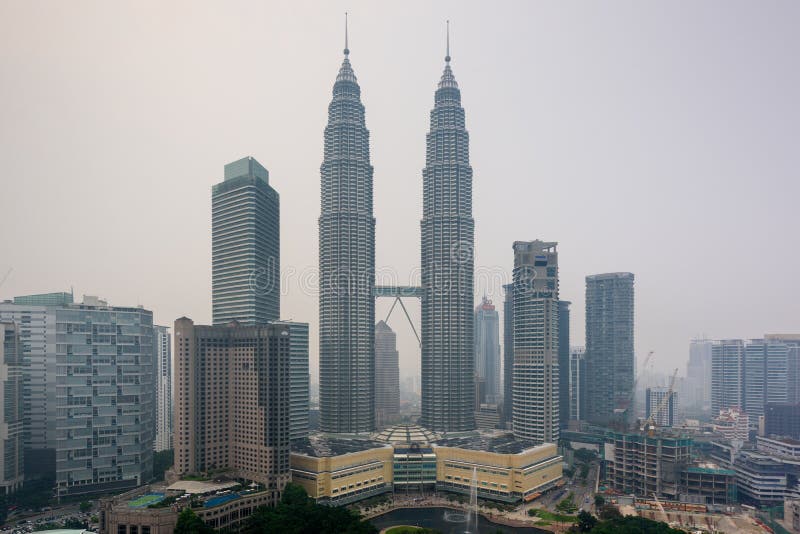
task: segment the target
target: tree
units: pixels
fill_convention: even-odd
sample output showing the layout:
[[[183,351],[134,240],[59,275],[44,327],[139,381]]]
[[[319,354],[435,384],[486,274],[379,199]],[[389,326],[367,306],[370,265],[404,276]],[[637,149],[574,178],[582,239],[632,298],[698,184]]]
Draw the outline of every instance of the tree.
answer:
[[[603,506],[605,503],[605,498],[601,495],[598,494],[594,496],[594,500],[595,506],[599,508]]]
[[[174,449],[169,449],[164,451],[155,452],[153,456],[153,479],[157,481],[164,480],[166,470],[170,468],[174,463]]]
[[[599,508],[599,517],[603,520],[615,520],[622,518],[622,514],[614,505],[606,504]]]
[[[177,523],[173,533],[176,534],[214,534],[214,529],[205,524],[192,510],[191,508],[184,508],[179,515]]]
[[[597,523],[597,519],[590,513],[585,511],[581,511],[578,515],[578,528],[579,532],[591,532]]]
[[[83,513],[87,513],[88,512],[92,509],[92,505],[91,503],[87,501],[82,501],[79,506],[79,510]]]

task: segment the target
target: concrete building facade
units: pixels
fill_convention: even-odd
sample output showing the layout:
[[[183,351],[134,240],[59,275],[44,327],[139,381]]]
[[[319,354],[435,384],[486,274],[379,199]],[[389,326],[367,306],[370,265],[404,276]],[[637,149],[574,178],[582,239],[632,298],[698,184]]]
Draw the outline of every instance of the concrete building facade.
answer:
[[[268,184],[269,172],[253,157],[246,157],[224,166],[224,181],[212,187],[212,301],[213,323],[218,326],[234,320],[244,324],[261,324],[278,319],[280,312],[280,263],[279,194]]]
[[[185,317],[175,321],[175,458],[174,471],[177,476],[193,475],[226,470],[234,476],[263,484],[272,492],[271,504],[277,503],[285,485],[289,481],[291,325],[280,323],[248,326],[231,323],[225,326],[209,326],[197,325]]]
[[[141,307],[117,307],[95,297],[84,296],[84,302],[56,308],[56,471],[56,491],[60,497],[122,490],[137,486],[151,480],[153,466],[153,449],[156,425],[155,394],[155,371],[152,312]]]
[[[158,452],[172,449],[173,429],[173,419],[172,386],[173,377],[172,368],[172,350],[171,335],[167,326],[154,326],[154,356],[155,360],[156,428],[154,450]]]
[[[587,378],[585,364],[585,349],[582,347],[571,347],[570,351],[569,370],[569,400],[570,420],[577,421],[583,420],[586,410],[585,403]]]
[[[448,52],[445,68],[435,93],[435,103],[430,115],[430,130],[426,137],[426,165],[423,171],[423,215],[421,223],[421,284],[423,293],[421,305],[421,375],[422,381],[421,424],[434,431],[451,432],[469,431],[475,428],[474,409],[474,222],[472,215],[472,170],[469,160],[469,135],[465,126],[465,114],[461,102],[461,93],[452,71]]]
[[[365,124],[365,111],[360,99],[360,89],[349,60],[349,50],[346,45],[342,64],[333,87],[333,97],[328,109],[328,121],[324,135],[324,158],[321,168],[321,212],[319,220],[319,312],[320,426],[323,431],[333,433],[369,433],[375,428],[375,383],[374,350],[375,302],[373,293],[375,282],[375,219],[373,215],[373,168],[370,162],[369,133]]]
[[[513,432],[518,438],[529,440],[535,443],[557,443],[559,436],[559,345],[558,264],[557,243],[536,240],[531,242],[516,241],[513,246],[514,254],[513,284],[514,302],[513,342],[514,350],[513,379]]]
[[[513,409],[513,365],[514,361],[513,354],[513,283],[502,286],[504,290],[503,315],[503,422],[510,426],[512,421]]]
[[[621,272],[586,276],[586,370],[593,383],[587,390],[586,421],[600,425],[608,425],[616,416],[627,417],[627,412],[632,406],[634,379],[634,277],[632,273]]]
[[[657,427],[674,427],[678,421],[678,394],[666,387],[651,387],[646,389],[646,404],[645,415],[648,420],[654,414],[653,420]]]
[[[570,308],[571,302],[562,300],[558,301],[558,354],[559,376],[558,388],[559,404],[559,423],[562,428],[567,428],[570,418]]]

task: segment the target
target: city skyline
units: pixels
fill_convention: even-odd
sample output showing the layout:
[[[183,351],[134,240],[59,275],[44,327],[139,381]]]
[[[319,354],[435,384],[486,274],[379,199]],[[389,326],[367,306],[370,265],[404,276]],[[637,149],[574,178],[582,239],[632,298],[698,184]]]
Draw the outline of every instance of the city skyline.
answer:
[[[517,6],[537,37],[492,42],[481,39],[480,22],[494,31],[504,20],[514,28],[521,23],[468,6],[453,21],[455,59],[460,81],[467,87],[468,127],[473,132],[473,166],[476,168],[476,266],[497,266],[511,273],[506,251],[513,239],[525,238],[492,222],[492,213],[503,209],[503,225],[520,226],[522,204],[500,189],[514,185],[525,190],[526,180],[546,187],[556,206],[569,204],[583,213],[576,223],[559,216],[548,221],[552,208],[545,205],[525,232],[530,237],[545,233],[562,243],[562,297],[573,301],[573,324],[582,324],[582,276],[627,269],[637,275],[636,354],[656,350],[655,365],[661,370],[684,365],[688,339],[702,332],[712,338],[758,337],[762,332],[794,331],[790,318],[798,315],[792,275],[798,264],[797,253],[772,246],[774,270],[764,289],[773,304],[765,310],[756,300],[728,300],[730,279],[743,278],[759,268],[755,260],[737,254],[735,244],[744,238],[781,241],[788,228],[797,227],[797,212],[782,208],[798,186],[788,173],[793,157],[778,136],[783,120],[795,124],[796,106],[772,85],[788,92],[797,86],[796,72],[770,70],[770,80],[780,79],[763,90],[777,99],[759,99],[758,106],[748,97],[738,72],[761,73],[758,57],[768,56],[780,64],[788,59],[782,45],[787,37],[783,20],[770,19],[770,32],[766,34],[763,19],[736,3],[726,13],[696,6],[696,18],[687,23],[684,46],[709,37],[715,45],[708,58],[689,58],[682,68],[668,48],[667,25],[679,12],[667,9],[664,22],[656,24],[654,10],[626,5],[627,18],[614,24],[590,8],[587,21],[574,20],[567,9]],[[306,46],[296,48],[298,60],[293,69],[270,55],[266,71],[289,74],[266,82],[257,76],[253,86],[242,90],[241,103],[255,113],[249,120],[237,108],[217,117],[212,111],[185,122],[192,103],[235,105],[218,85],[211,84],[212,93],[189,92],[186,105],[169,92],[163,102],[152,91],[170,85],[139,78],[142,105],[172,103],[163,128],[150,138],[155,122],[145,112],[140,119],[118,109],[115,114],[101,112],[117,99],[131,100],[133,93],[121,93],[89,103],[84,83],[108,90],[141,71],[123,74],[125,65],[141,68],[142,61],[157,51],[185,55],[190,61],[178,69],[196,88],[224,60],[263,60],[238,37],[202,68],[180,44],[167,39],[165,29],[154,21],[143,21],[154,34],[154,43],[135,50],[119,49],[120,42],[109,39],[118,67],[90,68],[104,56],[75,54],[70,60],[86,76],[66,84],[56,100],[75,104],[70,109],[52,109],[50,87],[75,69],[46,68],[63,60],[58,47],[77,53],[106,34],[101,26],[79,39],[67,30],[54,31],[48,19],[32,26],[30,36],[20,36],[10,23],[3,67],[18,72],[26,87],[38,87],[29,97],[44,106],[11,109],[10,122],[21,125],[1,153],[9,176],[16,176],[13,192],[0,198],[0,213],[16,221],[24,213],[20,198],[41,198],[43,226],[31,225],[24,236],[3,235],[4,257],[0,259],[0,297],[65,290],[74,284],[82,293],[99,294],[114,302],[142,303],[156,314],[156,323],[169,324],[184,312],[202,322],[210,322],[210,246],[207,188],[217,182],[220,163],[250,152],[274,173],[287,219],[281,232],[298,233],[295,244],[284,239],[284,264],[298,271],[314,264],[314,200],[302,198],[318,179],[317,166],[323,117],[318,103],[328,98],[330,63],[340,53],[342,9],[325,7],[310,28],[318,34]],[[417,261],[419,212],[394,206],[420,205],[422,160],[419,137],[425,129],[430,80],[440,68],[445,18],[444,7],[429,11],[420,31],[420,44],[401,43],[380,37],[393,18],[367,5],[352,9],[357,55],[375,144],[378,269],[389,265],[404,277]],[[190,228],[180,256],[154,248],[153,262],[134,262],[133,247],[105,241],[113,262],[75,256],[58,242],[45,252],[29,247],[28,241],[92,226],[91,212],[121,212],[115,194],[138,200],[146,198],[153,217],[135,222],[154,232]],[[593,71],[581,46],[593,40],[605,52],[617,52],[620,59],[607,65],[621,70],[645,57],[623,49],[608,25],[632,32],[634,19],[653,32],[647,41],[656,45],[660,61],[641,75],[625,70],[625,81],[635,89],[656,88],[658,97],[634,103],[633,108],[668,129],[662,132],[626,112],[620,101],[607,94],[620,80],[620,70],[611,70],[601,98],[574,89]],[[656,142],[646,147],[623,135],[618,144],[586,144],[587,136],[565,141],[558,122],[542,106],[564,113],[570,96],[580,102],[581,113],[565,117],[577,122],[578,116],[589,131],[609,123],[638,138],[643,128]],[[514,64],[532,64],[537,85],[502,86],[513,95],[535,89],[521,115],[533,120],[522,130],[518,121],[498,112],[498,87],[489,84]],[[746,217],[744,226],[718,211],[717,200],[745,203],[756,192],[781,189],[785,194],[771,199],[771,218]],[[312,353],[316,354],[315,298],[291,286],[282,299],[284,317],[311,322]],[[555,48],[566,43],[543,26],[555,19],[587,33],[576,32],[581,53],[558,64],[547,58],[548,42]],[[749,139],[756,150],[736,165],[736,153],[715,165],[694,151],[692,134],[686,135],[688,124],[704,135],[705,150],[718,154]],[[408,328],[398,325],[398,347],[404,372],[419,368],[416,342]],[[566,149],[601,160],[595,173],[557,170]],[[612,257],[585,232],[585,220],[591,220],[595,230],[612,234],[631,246],[616,249]],[[112,125],[125,124],[131,127],[112,142],[101,142],[106,125],[76,120],[97,109]],[[737,129],[737,137],[725,137],[710,120],[734,111],[750,128]],[[663,248],[681,248],[702,261],[689,278],[677,258],[653,253]],[[80,124],[72,141],[61,126],[39,136],[30,135],[46,112],[60,124]],[[704,296],[687,310],[659,287],[682,283],[685,291]],[[626,186],[630,200],[622,204],[593,185],[611,180]],[[312,111],[297,116],[283,98],[301,81],[300,95]],[[531,168],[523,166],[502,144],[534,146]],[[281,39],[292,46],[298,42],[283,30],[276,37],[247,37],[269,50],[276,50]],[[42,144],[51,147],[43,153],[58,182],[38,171],[30,158]],[[681,77],[692,73],[708,86],[692,99],[685,95]],[[209,13],[192,13],[191,23],[179,31],[190,36],[214,20]],[[28,20],[28,8],[5,5],[3,21]],[[681,162],[658,160],[662,170],[653,170],[641,150],[654,151],[661,158],[668,152]],[[73,259],[54,274],[45,258],[65,253]],[[721,94],[705,67],[726,81],[723,99],[713,106],[709,96]],[[395,99],[389,85],[409,95],[398,116],[390,104]],[[187,122],[207,134],[176,135],[176,123]],[[1,89],[6,101],[20,101],[17,84]],[[668,109],[688,109],[669,118],[654,110],[664,99]],[[246,19],[223,18],[224,28],[248,27]],[[485,293],[499,303],[502,293],[475,285],[475,296]],[[746,54],[734,73],[725,66],[735,53]],[[140,142],[145,159],[127,155],[127,147]],[[700,22],[719,16],[727,23],[711,30]],[[67,207],[89,201],[96,208],[80,214]],[[179,209],[167,208],[160,198],[182,198]],[[263,124],[281,124],[284,140],[276,133],[264,131]],[[129,163],[123,168],[100,163],[116,157]],[[159,196],[146,186],[146,197],[130,184],[160,187]],[[687,222],[669,219],[675,208],[688,216]],[[235,125],[220,140],[214,126]],[[300,19],[284,13],[283,23],[290,29]],[[29,69],[17,61],[32,47]],[[118,27],[127,37],[139,31],[129,24]],[[688,242],[698,227],[704,230],[700,243]],[[581,344],[581,328],[574,328],[571,344]],[[299,152],[286,150],[288,143],[310,145]],[[598,206],[588,205],[579,194],[582,187]],[[127,263],[138,265],[135,274],[116,267]],[[778,122],[764,132],[761,116]],[[381,81],[384,65],[398,69]],[[414,302],[409,311],[419,325],[419,310]],[[104,227],[92,227],[102,240],[107,235]],[[99,159],[86,166],[88,149]],[[107,73],[106,80],[94,80],[94,71]],[[86,15],[76,8],[62,18]],[[762,142],[741,130],[761,132]],[[562,180],[567,190],[561,190],[549,183]],[[42,187],[52,186],[53,195],[42,195]],[[734,32],[742,38],[734,42],[725,38]],[[120,277],[132,280],[123,287],[117,283]],[[111,220],[125,228],[119,214]],[[165,67],[152,61],[154,73]],[[115,186],[113,195],[106,186],[111,179]],[[49,39],[32,40],[49,31]],[[312,358],[312,375],[316,375],[316,361]],[[625,161],[618,152],[625,145]]]

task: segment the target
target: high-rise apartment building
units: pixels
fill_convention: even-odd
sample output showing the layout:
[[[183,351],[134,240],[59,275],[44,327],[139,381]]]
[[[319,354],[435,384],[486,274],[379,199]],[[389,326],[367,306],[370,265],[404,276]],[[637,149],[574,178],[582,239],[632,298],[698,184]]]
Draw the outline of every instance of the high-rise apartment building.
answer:
[[[787,402],[792,403],[800,403],[800,334],[768,334],[764,336],[764,340],[769,343],[774,343],[786,345],[787,373],[786,382],[787,394]]]
[[[156,429],[153,330],[152,312],[140,307],[115,307],[95,297],[85,296],[82,304],[74,304],[56,308],[56,431],[56,490],[59,497],[122,490],[140,485],[150,480],[153,466],[153,448]]]
[[[586,388],[586,383],[587,379],[585,365],[585,349],[582,347],[570,347],[569,375],[569,397],[570,419],[576,421],[583,420],[586,410],[585,406]]]
[[[745,349],[744,342],[740,340],[723,340],[712,343],[712,388],[711,403],[712,415],[718,415],[721,410],[736,408],[744,410],[743,401],[743,388]]]
[[[175,321],[175,462],[174,469],[179,476],[226,469],[236,477],[261,483],[273,492],[270,504],[276,504],[290,477],[289,455],[290,441],[290,370],[292,326],[287,324],[241,325],[234,322],[223,326],[195,325],[190,319],[183,317]]]
[[[499,330],[499,315],[491,301],[484,297],[481,303],[475,310],[475,372],[478,378],[485,381],[485,391],[483,403],[496,404],[502,399]]]
[[[675,425],[677,421],[677,394],[666,387],[650,387],[646,389],[646,402],[645,415],[648,421],[652,414],[654,423],[659,427],[671,427]]]
[[[591,378],[591,384],[586,393],[586,421],[605,426],[619,416],[626,419],[632,405],[634,381],[634,277],[632,273],[621,272],[586,276],[586,375]]]
[[[421,272],[422,288],[421,319],[422,339],[421,362],[422,375],[421,424],[430,430],[442,432],[457,432],[475,429],[474,410],[475,399],[474,376],[474,221],[472,217],[472,169],[469,162],[469,136],[465,126],[465,116],[459,87],[452,72],[448,45],[445,68],[435,93],[435,105],[430,114],[430,130],[426,137],[426,165],[423,171],[423,217],[421,223]]]
[[[558,389],[559,401],[559,422],[562,428],[566,428],[570,419],[570,321],[570,308],[571,302],[560,300],[558,303],[558,343],[559,385]]]
[[[396,347],[396,333],[383,321],[379,321],[375,328],[375,381],[376,403],[376,427],[381,428],[397,421],[399,414],[400,397],[399,378],[399,354]]]
[[[512,420],[513,394],[513,287],[513,283],[503,285],[504,292],[503,313],[503,421],[510,424]]]
[[[324,135],[324,158],[321,168],[321,214],[319,220],[319,272],[320,280],[319,303],[320,423],[321,431],[333,433],[365,433],[373,430],[375,423],[375,389],[374,347],[375,309],[374,294],[375,248],[375,219],[373,215],[373,168],[370,162],[369,133],[365,124],[365,111],[360,99],[360,88],[349,60],[349,50],[346,42],[343,61],[333,87],[333,97],[328,109],[328,121]]]
[[[164,326],[154,326],[153,339],[155,370],[155,383],[156,429],[154,445],[154,450],[158,452],[172,449],[173,428],[172,377],[172,346],[169,328]]]
[[[536,240],[529,242],[514,242],[513,301],[514,312],[513,333],[514,359],[513,370],[513,431],[518,438],[527,439],[537,443],[557,443],[559,436],[559,358],[558,264],[557,243]]]
[[[261,324],[278,319],[280,312],[280,261],[279,194],[268,184],[269,172],[252,157],[246,157],[224,166],[224,181],[212,187],[212,307],[214,324],[225,324],[233,320],[246,324]]]
[[[0,454],[0,496],[11,493],[22,487],[24,476],[23,413],[23,352],[19,333],[21,328],[16,323],[0,321],[0,445],[4,454]]]

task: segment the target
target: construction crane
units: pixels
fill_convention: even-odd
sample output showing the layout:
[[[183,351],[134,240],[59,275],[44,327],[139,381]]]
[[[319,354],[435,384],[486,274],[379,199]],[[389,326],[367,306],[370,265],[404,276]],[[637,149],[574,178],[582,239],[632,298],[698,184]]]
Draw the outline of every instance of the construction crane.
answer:
[[[643,429],[652,437],[655,432],[656,426],[656,419],[663,409],[667,407],[674,393],[674,388],[678,370],[676,367],[671,377],[667,393],[658,405],[653,409],[651,409],[651,413],[645,422]]]

